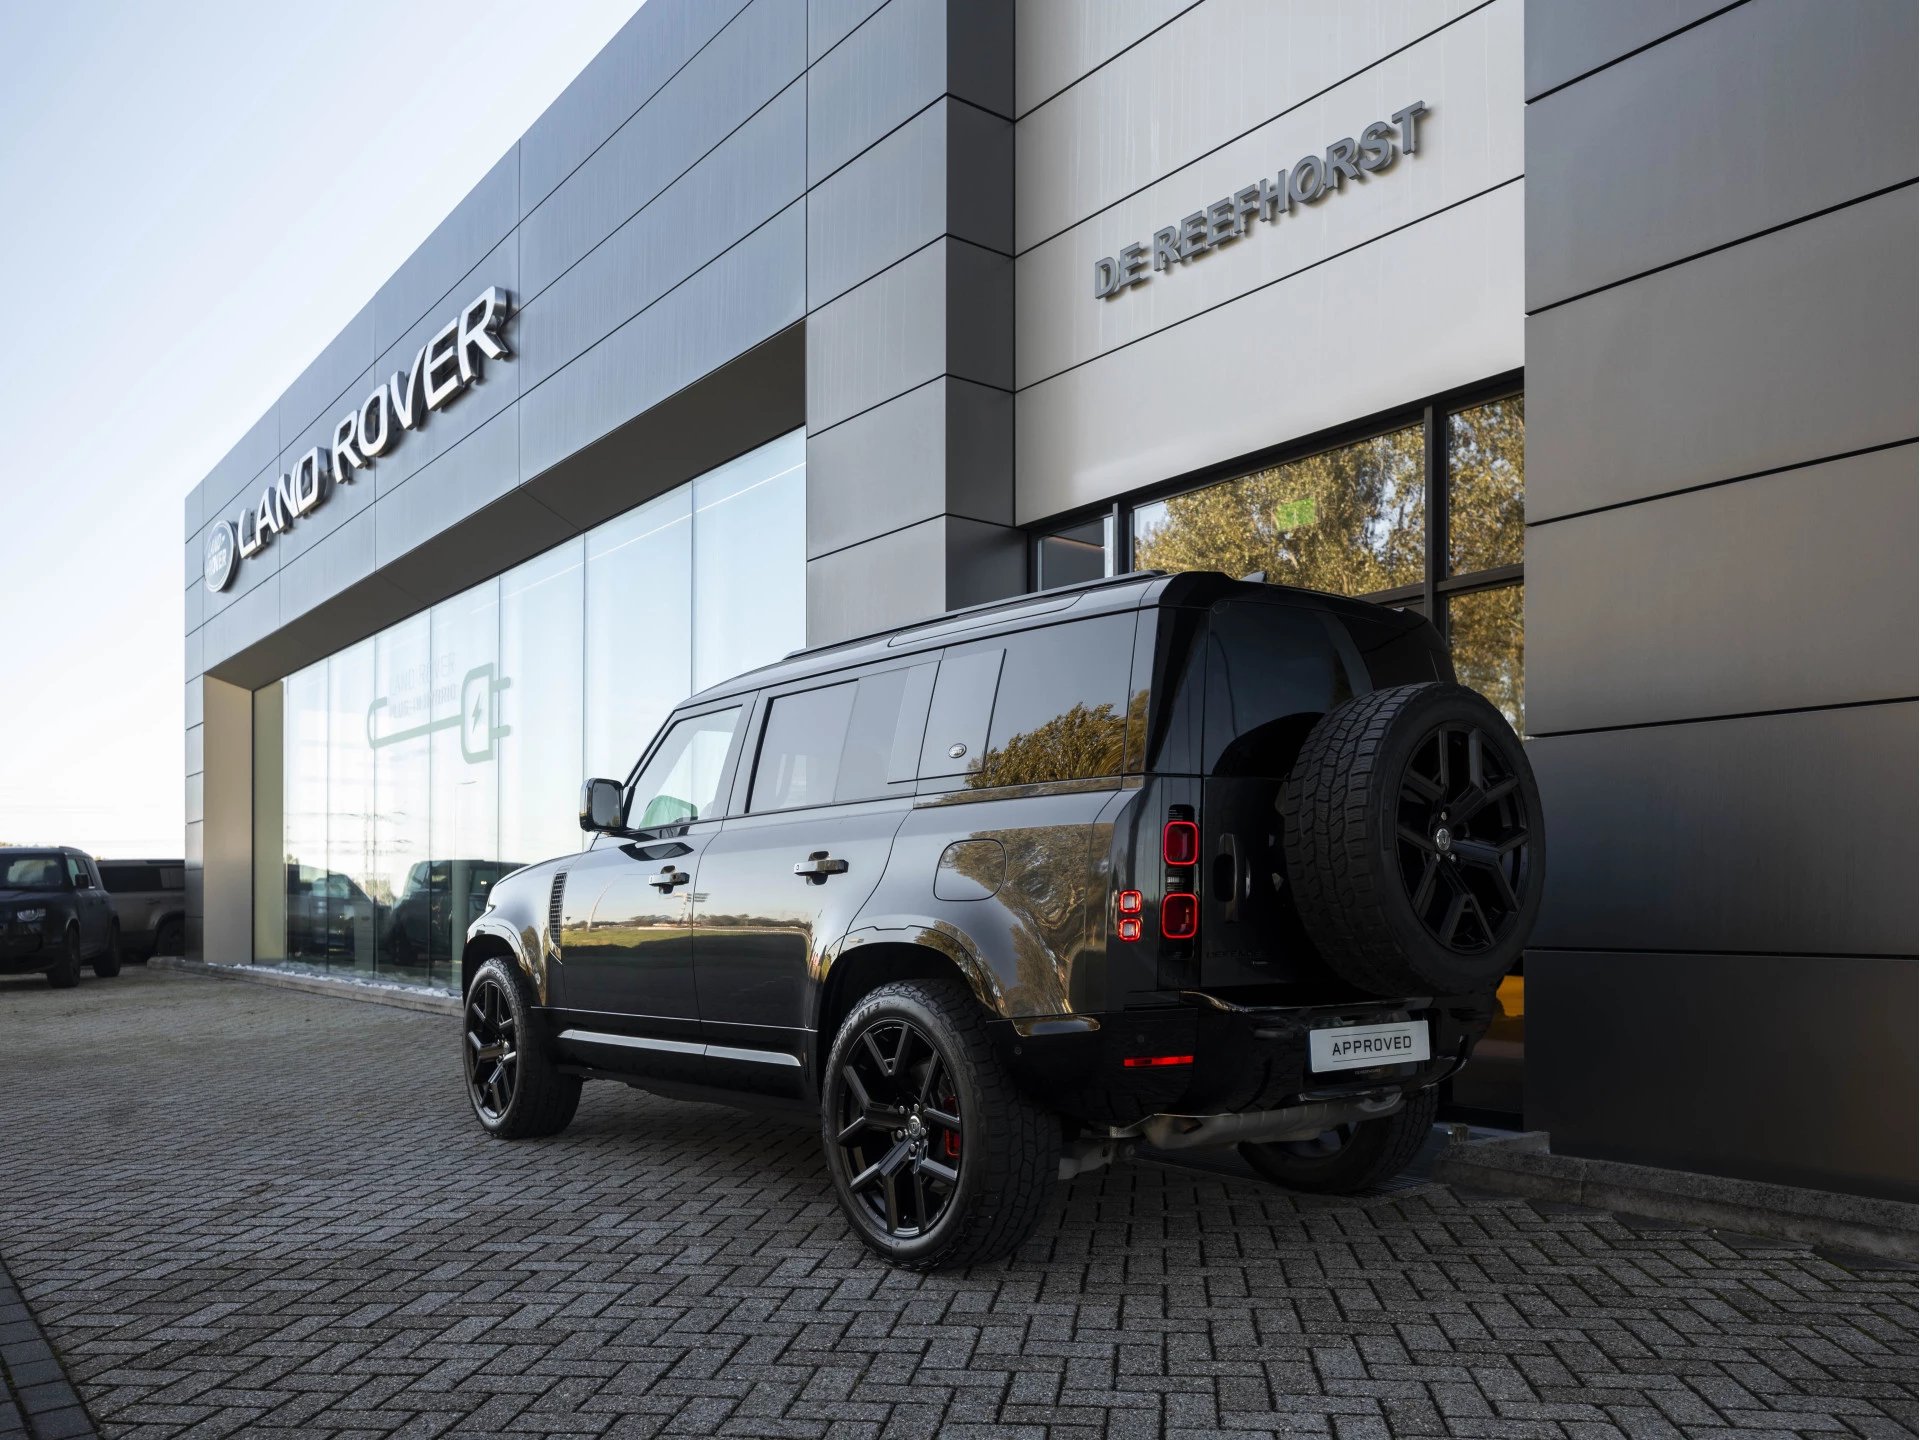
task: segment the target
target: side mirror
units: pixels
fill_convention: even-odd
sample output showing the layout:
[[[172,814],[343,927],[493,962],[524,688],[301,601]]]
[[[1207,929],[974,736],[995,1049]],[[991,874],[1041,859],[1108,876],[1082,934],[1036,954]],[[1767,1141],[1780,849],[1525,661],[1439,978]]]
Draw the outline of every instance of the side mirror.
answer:
[[[583,832],[618,833],[622,827],[624,803],[623,786],[617,781],[605,778],[595,778],[585,781],[580,792],[579,823]]]

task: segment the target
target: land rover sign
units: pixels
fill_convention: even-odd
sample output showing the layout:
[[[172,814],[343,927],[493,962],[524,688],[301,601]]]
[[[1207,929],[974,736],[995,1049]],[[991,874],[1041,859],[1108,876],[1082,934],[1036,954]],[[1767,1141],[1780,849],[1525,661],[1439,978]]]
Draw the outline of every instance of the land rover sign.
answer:
[[[243,507],[236,522],[221,519],[209,530],[205,555],[205,584],[216,593],[231,584],[241,560],[255,556],[266,544],[323,503],[332,484],[348,483],[399,444],[405,433],[420,427],[428,413],[443,408],[482,377],[484,360],[512,358],[500,331],[512,313],[510,294],[499,287],[489,287],[444,325],[418,352],[406,370],[396,372],[337,422],[329,445],[312,447],[255,502]]]

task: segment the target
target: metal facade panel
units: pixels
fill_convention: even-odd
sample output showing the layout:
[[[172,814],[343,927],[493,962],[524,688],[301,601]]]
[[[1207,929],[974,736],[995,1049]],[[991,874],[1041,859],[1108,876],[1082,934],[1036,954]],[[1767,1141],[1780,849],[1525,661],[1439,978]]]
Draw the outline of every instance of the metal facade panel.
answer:
[[[938,517],[807,562],[807,644],[818,645],[873,631],[877,627],[937,614],[946,608],[946,520]]]
[[[948,89],[947,0],[892,0],[824,57],[809,75],[808,140],[808,184],[817,184],[871,144],[885,136]]]
[[[382,570],[421,544],[514,489],[518,480],[518,412],[510,410],[498,414],[456,443],[404,483],[381,493],[375,512],[376,564]]]
[[[508,237],[518,222],[518,147],[503,156],[379,289],[373,301],[375,342],[381,351],[392,347],[405,333],[427,317],[473,298],[462,292],[464,278]]]
[[[1050,102],[1021,117],[1016,128],[1016,245],[1022,251],[1131,194],[1474,8],[1475,0],[1310,0],[1280,6],[1267,0],[1205,0]]]
[[[199,676],[187,681],[184,688],[185,693],[184,706],[184,723],[188,728],[202,723],[204,716],[202,695],[204,682]]]
[[[230,585],[220,592],[206,592],[204,584],[204,567],[198,569],[202,594],[202,623],[219,615],[278,570],[286,536],[269,539],[254,556],[238,560]],[[269,469],[256,478],[255,486],[228,504],[203,530],[194,547],[196,553],[203,553],[207,528],[221,519],[238,526],[242,510],[256,508],[265,490],[276,483],[277,470]]]
[[[1917,619],[1912,605],[1891,602],[1920,588],[1913,537],[1920,523],[1913,445],[1905,446],[1534,527],[1527,533],[1527,718],[1533,733],[1885,699],[1916,694]]]
[[[1916,434],[1916,220],[1913,193],[1890,193],[1528,318],[1528,519],[1544,519],[1910,438]]]
[[[1547,894],[1534,942],[1548,948],[1896,955],[1913,953],[1916,892],[1916,704],[1905,702],[1534,738],[1528,743],[1551,830]]]
[[[374,326],[374,305],[371,299],[325,347],[281,396],[275,408],[279,444],[283,454],[293,436],[315,423],[355,382],[357,377],[373,363],[381,347]]]
[[[1180,13],[1191,8],[1199,0],[1015,0],[1014,83],[1016,114],[1024,114],[1081,78]]]
[[[672,182],[805,71],[805,0],[755,0],[526,218],[521,227],[521,280],[530,302],[578,260],[642,209]]]
[[[1524,106],[1520,100],[1521,10],[1518,0],[1500,0],[1412,46],[1019,256],[1017,263],[1017,374],[1022,387],[1180,322],[1522,175]],[[1095,298],[1094,263],[1131,243],[1148,244],[1154,231],[1276,173],[1416,101],[1432,110],[1418,125],[1418,151],[1273,223],[1253,220],[1247,234],[1111,298]],[[1375,284],[1395,284],[1393,273],[1385,270]]]
[[[1016,402],[1016,519],[1026,524],[1519,367],[1523,356],[1521,181],[1462,205],[1298,276],[1268,287],[1019,392]]]
[[[1529,99],[1661,39],[1727,6],[1729,0],[1603,0],[1527,0],[1525,90]]]
[[[1007,252],[1011,241],[1011,191],[1006,181],[1010,165],[1010,123],[951,98],[939,101],[898,128],[818,186],[808,196],[808,301],[811,308],[823,305],[941,235],[951,233],[979,245]]]
[[[312,610],[319,609],[344,590],[370,576],[377,567],[376,527],[380,514],[378,506],[367,505],[300,556],[288,560],[281,570],[280,620],[283,624]]]
[[[523,395],[520,404],[520,476],[528,481],[617,426],[804,317],[804,201],[795,203],[654,305],[591,348],[549,380]]]
[[[1754,0],[1529,107],[1526,117],[1527,171],[1531,176],[1527,220],[1527,308],[1534,310],[1913,178],[1916,146],[1916,8],[1899,0],[1870,0],[1842,6],[1810,6],[1795,0]],[[1649,163],[1649,157],[1670,150],[1679,139],[1704,165]]]
[[[1753,954],[1638,954],[1533,952],[1527,960],[1527,1127],[1550,1131],[1554,1152],[1913,1201],[1914,1197],[1916,968],[1914,960]],[[1836,1102],[1836,1097],[1872,1097],[1864,1103]]]
[[[840,42],[879,8],[886,0],[808,0],[808,64],[816,62],[829,50]]]
[[[276,570],[267,574],[256,584],[219,612],[210,615],[197,634],[204,642],[203,662],[208,671],[214,670],[225,660],[275,631],[280,624],[279,576]]]
[[[747,0],[649,0],[533,124],[520,141],[520,215],[527,215],[632,115],[743,7]],[[547,24],[540,12],[532,11],[528,24]]]
[[[940,241],[916,253],[810,315],[807,330],[807,404],[809,432],[817,432],[947,372],[945,287],[947,241]]]
[[[804,193],[804,85],[797,81],[529,304],[517,319],[518,368],[521,387],[531,390]]]
[[[189,531],[189,539],[197,538],[209,522],[225,516],[234,498],[253,487],[256,478],[276,465],[279,448],[277,416],[271,409],[258,419],[199,484],[201,498],[196,531]],[[200,563],[196,557],[194,564],[197,572]]]
[[[258,557],[241,561],[234,588],[238,589],[249,567],[271,554],[276,569],[290,563],[355,515],[372,505],[375,495],[375,478],[364,470],[344,484],[332,479],[325,482],[322,502],[306,516],[294,520],[286,532],[272,539]],[[383,372],[369,366],[353,381],[342,400],[317,416],[302,432],[291,435],[278,460],[276,474],[290,474],[312,447],[329,452],[336,425],[357,401],[372,392]],[[405,451],[421,434],[410,435],[397,449]]]

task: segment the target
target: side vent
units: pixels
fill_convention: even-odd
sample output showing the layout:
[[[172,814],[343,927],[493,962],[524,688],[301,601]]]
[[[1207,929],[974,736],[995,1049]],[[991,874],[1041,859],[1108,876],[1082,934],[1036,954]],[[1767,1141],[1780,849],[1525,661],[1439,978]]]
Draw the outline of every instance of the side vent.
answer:
[[[567,875],[565,871],[558,871],[552,882],[549,905],[549,933],[548,940],[550,953],[557,958],[560,954],[560,940],[564,897]]]

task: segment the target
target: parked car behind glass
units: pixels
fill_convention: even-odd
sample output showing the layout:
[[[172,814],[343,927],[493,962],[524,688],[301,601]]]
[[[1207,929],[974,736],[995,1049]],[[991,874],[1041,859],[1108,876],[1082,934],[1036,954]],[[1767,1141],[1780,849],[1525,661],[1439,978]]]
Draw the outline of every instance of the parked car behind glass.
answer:
[[[102,860],[96,863],[120,928],[121,942],[127,956],[144,961],[156,955],[178,956],[184,952],[184,863],[181,859]]]
[[[93,861],[80,851],[63,848],[0,848],[0,974],[44,973],[56,989],[78,985],[82,963],[89,963],[98,977],[116,976],[122,960],[119,924]]]

